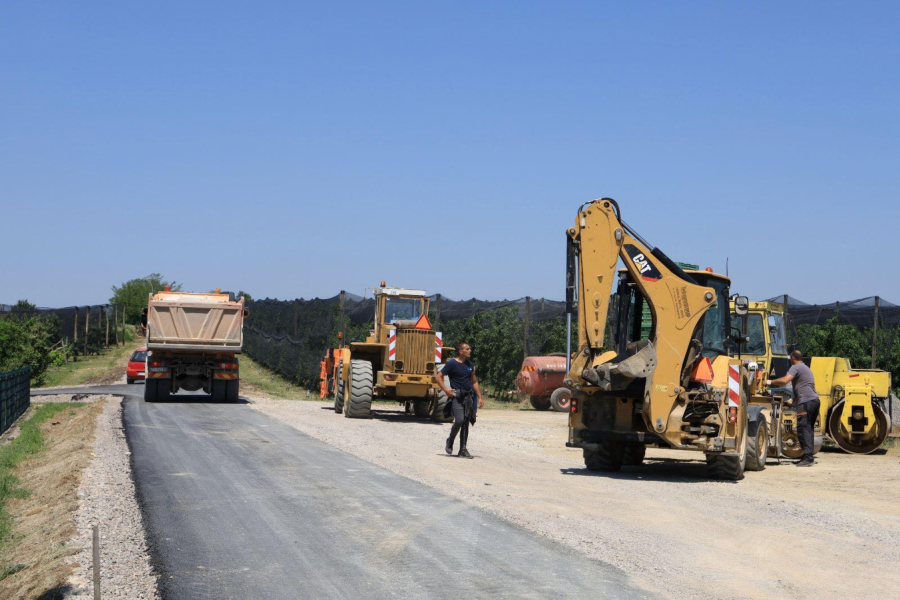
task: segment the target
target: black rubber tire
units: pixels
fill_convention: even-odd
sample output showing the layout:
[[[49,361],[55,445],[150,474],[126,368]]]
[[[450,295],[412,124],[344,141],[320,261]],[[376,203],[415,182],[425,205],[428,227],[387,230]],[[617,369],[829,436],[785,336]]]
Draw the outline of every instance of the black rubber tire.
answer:
[[[344,391],[343,368],[343,360],[340,360],[338,367],[338,378],[335,386],[334,407],[335,413],[340,414],[343,412],[344,400]]]
[[[227,394],[227,382],[224,380],[214,379],[211,384],[211,399],[215,402],[225,402]]]
[[[127,384],[134,384],[135,380],[135,378],[129,377],[126,376],[126,380]]]
[[[344,408],[344,416],[348,418],[371,418],[371,404],[373,397],[374,385],[373,370],[371,362],[357,359],[350,361],[349,388]]]
[[[628,466],[638,466],[642,464],[644,460],[646,452],[646,446],[647,445],[635,442],[626,442],[623,457],[623,465]]]
[[[741,456],[725,456],[720,453],[706,454],[707,466],[707,471],[710,477],[716,479],[732,481],[738,481],[743,479],[747,463],[748,448],[747,435],[749,427],[749,423],[744,423],[745,439],[741,445]],[[746,402],[746,396],[743,391],[741,397],[744,408],[744,418],[747,419]]]
[[[434,391],[436,394],[432,409],[431,419],[436,422],[448,423],[454,421],[452,416],[448,418],[444,416],[444,408],[449,399],[445,393],[442,390],[438,389]],[[449,380],[445,377],[444,381],[445,385],[449,387]]]
[[[569,412],[571,404],[571,396],[572,398],[571,390],[565,387],[555,389],[550,398],[551,407],[554,411],[561,412]]]
[[[235,379],[233,380],[227,381],[226,390],[226,401],[230,403],[237,403],[239,400],[239,379]]]
[[[432,415],[431,408],[431,402],[426,399],[412,401],[413,407],[413,412],[416,417],[421,418],[428,418]]]
[[[583,456],[586,468],[593,471],[608,472],[615,472],[620,470],[623,464],[625,451],[625,442],[616,440],[605,440],[597,443],[597,450],[583,449]]]
[[[158,379],[147,379],[145,383],[144,394],[144,398],[145,402],[155,402],[157,399],[157,393]]]
[[[157,401],[169,401],[171,394],[171,389],[172,379],[158,379],[157,384],[156,397]]]
[[[530,396],[529,399],[532,406],[535,410],[544,411],[549,410],[551,406],[551,402],[549,398],[543,397]]]
[[[749,423],[747,434],[747,448],[746,471],[761,471],[765,469],[769,446],[768,435],[768,427],[764,417],[761,415]]]

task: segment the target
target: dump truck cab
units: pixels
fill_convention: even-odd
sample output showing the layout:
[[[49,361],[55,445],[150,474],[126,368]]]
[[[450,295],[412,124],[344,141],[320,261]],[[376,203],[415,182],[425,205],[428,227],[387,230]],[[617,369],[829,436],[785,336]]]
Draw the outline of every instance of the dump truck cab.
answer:
[[[443,346],[441,333],[434,330],[428,317],[429,299],[424,290],[389,287],[383,283],[375,291],[375,314],[373,327],[365,341],[351,342],[342,348],[338,368],[339,375],[335,398],[335,410],[349,417],[369,417],[372,399],[395,400],[404,404],[408,410],[421,417],[429,416],[436,420],[443,420],[443,406],[447,400],[433,380],[447,350]]]

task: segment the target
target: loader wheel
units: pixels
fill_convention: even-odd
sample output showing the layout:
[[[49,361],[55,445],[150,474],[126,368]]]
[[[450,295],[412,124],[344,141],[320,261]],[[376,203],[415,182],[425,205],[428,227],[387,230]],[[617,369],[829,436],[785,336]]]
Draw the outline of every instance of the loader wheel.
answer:
[[[555,411],[562,412],[568,412],[571,404],[571,390],[565,387],[562,387],[555,390],[550,397],[551,408]]]
[[[889,421],[886,413],[879,402],[873,401],[873,407],[875,415],[875,426],[873,432],[866,438],[848,431],[842,426],[841,417],[846,404],[843,400],[834,406],[828,419],[828,433],[833,440],[844,452],[858,454],[869,454],[881,446],[889,432]]]
[[[226,401],[230,403],[237,403],[239,400],[239,379],[235,379],[227,382],[226,389]]]
[[[444,408],[449,400],[447,396],[443,391],[438,389],[436,392],[431,418],[435,422],[453,422],[453,417],[447,418],[444,415]]]
[[[413,401],[413,410],[416,417],[422,418],[426,418],[430,417],[431,413],[431,403],[426,399],[419,400]]]
[[[349,388],[344,407],[344,416],[348,418],[371,418],[371,404],[373,396],[373,371],[371,362],[364,360],[350,360]]]
[[[642,464],[646,453],[646,445],[634,442],[626,442],[624,451],[622,464],[626,466],[637,466]]]
[[[334,397],[334,409],[335,413],[339,414],[343,412],[344,400],[344,387],[345,389],[343,378],[343,360],[340,360],[338,367],[338,378],[335,387],[336,389]]]
[[[550,409],[551,405],[551,401],[549,398],[533,396],[530,396],[530,402],[532,406],[535,410],[544,411]]]
[[[583,449],[583,454],[585,465],[589,470],[605,472],[615,472],[620,470],[623,464],[625,452],[625,442],[617,440],[606,440],[598,442],[596,450]]]
[[[145,402],[155,402],[157,399],[157,387],[159,380],[157,379],[147,379],[145,383],[144,394],[144,398]]]
[[[761,471],[765,469],[769,446],[767,423],[761,415],[749,423],[747,434],[747,449],[746,470],[751,471]]]

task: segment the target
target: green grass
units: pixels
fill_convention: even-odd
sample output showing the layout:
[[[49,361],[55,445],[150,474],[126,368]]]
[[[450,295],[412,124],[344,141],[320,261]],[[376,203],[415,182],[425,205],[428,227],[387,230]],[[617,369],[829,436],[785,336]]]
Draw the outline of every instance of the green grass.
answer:
[[[46,373],[43,387],[49,387],[81,385],[98,381],[105,378],[120,377],[124,375],[128,357],[132,352],[143,344],[143,340],[132,340],[123,345],[117,346],[111,345],[108,352],[98,355],[85,356],[79,357],[77,362],[71,360],[64,366],[49,369]]]
[[[64,404],[45,404],[38,407],[33,413],[21,426],[20,435],[7,445],[0,447],[0,544],[6,542],[13,525],[12,521],[6,510],[6,503],[13,498],[24,498],[28,496],[28,491],[19,486],[20,481],[14,474],[16,467],[25,459],[39,453],[44,448],[44,440],[40,427],[41,423],[50,419],[59,412],[76,407],[84,406],[84,403],[66,403]]]

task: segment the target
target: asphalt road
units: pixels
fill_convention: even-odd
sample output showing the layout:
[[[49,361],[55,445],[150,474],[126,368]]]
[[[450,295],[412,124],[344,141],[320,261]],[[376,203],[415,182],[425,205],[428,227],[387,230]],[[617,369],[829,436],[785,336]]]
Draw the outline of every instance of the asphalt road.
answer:
[[[177,396],[165,403],[145,403],[140,397],[143,386],[114,385],[91,388],[92,392],[125,395],[124,426],[132,452],[134,474],[164,598],[192,599],[251,598],[525,598],[650,597],[613,567],[589,559],[554,542],[518,528],[459,501],[309,437],[242,404],[215,404],[205,396]],[[85,392],[75,388],[47,393]]]

